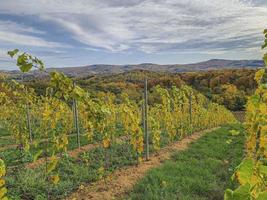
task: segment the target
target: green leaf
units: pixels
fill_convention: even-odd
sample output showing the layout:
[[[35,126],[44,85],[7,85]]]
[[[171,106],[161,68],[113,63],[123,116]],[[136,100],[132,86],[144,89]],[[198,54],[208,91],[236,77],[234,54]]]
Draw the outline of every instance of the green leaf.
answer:
[[[61,98],[62,94],[62,92],[61,91],[57,91],[55,94],[55,95],[57,98]]]
[[[43,150],[41,148],[34,156],[33,158],[33,162],[35,162],[43,152]]]
[[[18,56],[17,61],[17,66],[19,66],[19,67],[22,72],[26,72],[30,71],[33,65],[33,64],[28,62],[28,57],[26,53],[21,54],[23,55]]]
[[[231,130],[230,132],[232,136],[236,136],[240,134],[240,132],[236,130]]]
[[[231,144],[232,143],[232,139],[228,139],[226,142],[227,144]]]
[[[267,198],[267,191],[264,191],[263,193],[262,191],[256,199],[257,200],[266,200]]]
[[[266,29],[262,32],[265,34],[267,34],[267,29]]]
[[[237,169],[235,173],[235,176],[240,184],[243,185],[250,182],[253,174],[254,165],[254,161],[251,159],[247,159],[243,160],[241,164],[237,167]]]
[[[247,184],[239,186],[233,193],[233,199],[236,200],[249,200],[251,199],[250,190],[251,186],[250,188],[250,184],[247,183]]]
[[[49,164],[48,165],[47,170],[47,174],[48,174],[53,171],[56,167],[58,162],[58,159],[57,158],[53,158]]]
[[[224,200],[234,200],[233,197],[233,191],[231,189],[227,189],[225,192],[224,196]]]
[[[259,167],[259,172],[265,176],[267,176],[267,166],[265,166],[261,164]]]
[[[25,64],[19,67],[22,72],[27,72],[31,70],[32,66],[32,65],[30,62],[29,64]]]
[[[20,51],[18,49],[14,49],[16,50],[8,51],[7,54],[12,58]]]
[[[84,92],[83,89],[77,86],[75,86],[73,90],[73,93],[74,97],[78,98],[82,97]]]
[[[27,63],[26,60],[27,62],[27,57],[25,53],[21,54],[19,57],[18,55],[17,62],[18,67],[19,66]]]
[[[260,96],[255,94],[250,97],[250,101],[255,105],[257,105],[258,104],[260,100]]]
[[[7,193],[7,188],[5,187],[1,188],[0,189],[0,199],[2,200],[3,197],[4,199],[4,197]]]

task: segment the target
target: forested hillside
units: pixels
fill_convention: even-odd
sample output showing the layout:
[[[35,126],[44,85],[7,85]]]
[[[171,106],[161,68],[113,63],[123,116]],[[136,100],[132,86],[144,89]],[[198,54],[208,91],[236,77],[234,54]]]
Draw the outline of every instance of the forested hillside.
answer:
[[[119,95],[123,91],[127,92],[132,98],[141,98],[141,93],[139,93],[139,89],[143,87],[143,81],[146,75],[148,79],[149,88],[152,88],[158,84],[168,88],[174,85],[179,87],[183,84],[189,85],[196,89],[213,101],[221,104],[232,110],[243,110],[248,95],[252,94],[256,86],[256,82],[254,80],[255,70],[251,69],[236,69],[234,70],[218,70],[198,72],[176,73],[175,74],[169,73],[160,73],[140,70],[128,72],[120,74],[108,76],[94,76],[82,79],[78,79],[77,82],[83,87],[94,92],[96,90],[109,91]]]
[[[224,105],[229,109],[234,111],[243,110],[246,102],[247,96],[252,94],[255,89],[256,85],[254,78],[256,70],[252,69],[228,69],[223,70],[216,70],[197,72],[173,73],[147,71],[143,70],[136,70],[119,74],[103,75],[94,75],[82,78],[76,78],[75,80],[77,84],[93,93],[97,91],[111,92],[119,96],[122,92],[126,92],[132,99],[140,100],[142,97],[142,93],[140,92],[144,85],[143,80],[148,76],[148,85],[150,90],[157,85],[168,88],[172,87],[174,85],[178,87],[184,84],[189,85],[199,91],[211,100],[220,104]],[[34,88],[38,93],[42,94],[46,86],[47,88],[48,79],[35,79],[37,80],[27,82],[27,84]],[[152,97],[150,102],[153,101],[153,95]]]

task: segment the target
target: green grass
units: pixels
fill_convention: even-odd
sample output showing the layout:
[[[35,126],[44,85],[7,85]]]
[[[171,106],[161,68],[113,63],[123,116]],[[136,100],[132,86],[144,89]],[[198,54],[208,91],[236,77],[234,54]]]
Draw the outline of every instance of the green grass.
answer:
[[[60,181],[58,185],[54,185],[45,180],[44,166],[33,169],[17,169],[17,170],[8,172],[6,179],[9,199],[17,200],[28,199],[40,200],[49,199],[62,199],[68,194],[77,189],[79,185],[93,182],[104,176],[106,176],[115,170],[124,166],[134,165],[137,164],[135,152],[130,148],[128,143],[124,143],[120,144],[113,144],[110,149],[105,149],[98,147],[82,154],[78,160],[65,156],[60,162],[57,169],[54,173],[58,173],[60,176]],[[98,171],[102,167],[106,168],[104,172]],[[48,193],[50,197],[46,197]]]
[[[7,145],[11,145],[16,144],[13,142],[15,141],[11,139],[13,138],[7,137],[0,137],[0,148],[3,148],[7,146]]]
[[[0,129],[0,148],[8,147],[6,149],[1,151],[0,154],[0,158],[4,160],[7,166],[10,167],[19,165],[23,163],[28,163],[33,161],[33,157],[40,149],[44,149],[45,145],[45,142],[41,142],[36,148],[33,144],[30,149],[30,152],[21,152],[15,147],[9,147],[6,145],[15,144],[15,142],[8,132],[3,129]],[[81,146],[85,146],[89,144],[92,144],[97,143],[101,141],[101,134],[95,133],[93,138],[90,142],[85,134],[81,134],[80,137],[80,144]],[[77,137],[75,133],[68,136],[68,146],[67,148],[69,152],[70,151],[78,148],[77,139]],[[121,136],[122,131],[119,128],[116,133],[115,133],[117,137]],[[39,158],[43,157],[44,155],[43,153]],[[49,156],[51,156],[51,152],[50,151]],[[48,145],[51,146],[51,143]],[[6,137],[9,136],[11,137]]]
[[[191,145],[189,149],[182,152],[175,153],[170,160],[164,163],[163,165],[148,172],[146,176],[135,186],[133,190],[126,199],[131,200],[172,200],[176,199],[183,200],[219,200],[223,199],[224,190],[229,187],[233,187],[235,185],[229,180],[235,168],[240,162],[243,156],[244,136],[242,128],[240,125],[233,125],[231,126],[225,126],[204,136]],[[241,134],[233,137],[229,131],[236,128]],[[232,142],[228,144],[231,140]]]
[[[8,147],[4,150],[0,152],[0,158],[4,160],[8,167],[9,166],[15,166],[19,164],[24,163],[32,162],[33,158],[33,154],[34,156],[40,149],[44,149],[45,144],[44,143],[40,143],[37,147],[32,146],[29,153],[21,152],[15,147],[9,148]],[[78,148],[77,140],[76,135],[72,135],[67,139],[69,139],[68,150],[73,150],[77,148]],[[11,144],[15,144],[13,143],[11,138],[0,138],[0,147],[6,147],[4,146]],[[80,138],[81,146],[84,146],[91,143],[85,135],[81,135]],[[42,157],[43,155],[39,156]]]
[[[4,129],[0,127],[0,137],[10,136],[10,133]]]
[[[10,133],[5,130],[1,128],[0,129],[0,148],[5,147],[7,145],[9,145],[14,144],[14,140],[12,140],[11,136],[10,138]]]
[[[228,126],[204,137],[194,144],[190,150],[183,152],[179,152],[173,156],[173,160],[164,164],[163,172],[155,170],[142,182],[136,187],[135,192],[143,195],[138,197],[138,194],[133,193],[131,198],[136,199],[156,199],[152,195],[161,195],[162,199],[172,199],[177,193],[172,193],[166,188],[170,187],[170,191],[179,191],[179,197],[192,191],[193,197],[200,197],[195,195],[193,188],[197,191],[203,192],[209,182],[207,193],[214,193],[215,182],[219,180],[217,176],[219,171],[221,179],[228,181],[234,167],[239,161],[233,159],[242,157],[242,135],[233,137],[228,133],[231,128]],[[12,170],[8,170],[6,181],[8,189],[8,194],[11,199],[19,200],[24,199],[32,199],[36,200],[47,199],[47,194],[49,194],[49,199],[60,199],[74,191],[82,184],[91,183],[121,167],[137,164],[137,156],[129,144],[129,141],[122,141],[112,145],[110,149],[105,149],[98,147],[87,152],[81,154],[78,159],[74,159],[67,156],[63,157],[53,174],[57,172],[60,176],[60,182],[55,186],[47,181],[44,174],[44,165],[34,169],[30,169],[20,168]],[[218,170],[222,164],[224,159],[228,159],[230,165]],[[234,142],[228,146],[225,141],[232,137]],[[216,177],[209,174],[211,168],[217,172]],[[102,166],[106,169],[104,173],[98,171]],[[180,169],[176,169],[176,162],[179,162]],[[207,158],[203,155],[209,155],[213,153],[213,156]],[[202,199],[200,198],[192,198],[190,196],[186,199]],[[167,185],[163,188],[165,180]],[[172,178],[177,175],[177,180]],[[180,186],[175,182],[180,181]],[[223,188],[216,188],[221,190],[222,194]],[[164,143],[168,144],[167,139]],[[73,142],[76,142],[74,137]],[[145,187],[147,190],[143,191]],[[225,155],[228,154],[229,158]]]

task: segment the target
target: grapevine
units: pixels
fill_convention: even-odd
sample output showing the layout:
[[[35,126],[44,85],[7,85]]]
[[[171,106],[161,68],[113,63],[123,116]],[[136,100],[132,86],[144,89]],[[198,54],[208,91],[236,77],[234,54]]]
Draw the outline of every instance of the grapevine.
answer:
[[[91,94],[74,83],[74,81],[62,73],[54,71],[49,73],[45,71],[45,67],[42,61],[26,53],[21,53],[17,50],[9,51],[9,55],[17,60],[17,65],[22,72],[27,72],[34,68],[43,71],[49,75],[49,85],[46,89],[44,95],[37,95],[34,90],[20,83],[13,81],[1,81],[0,90],[0,108],[3,112],[0,113],[0,125],[12,133],[22,151],[33,153],[33,162],[41,157],[45,157],[45,178],[54,184],[58,184],[60,180],[60,175],[56,172],[61,155],[65,154],[68,149],[69,141],[68,137],[72,134],[74,125],[80,127],[81,132],[85,134],[90,142],[94,142],[95,137],[100,140],[101,148],[105,148],[105,154],[110,149],[117,136],[124,136],[123,140],[128,140],[136,158],[139,162],[143,160],[144,148],[144,127],[142,127],[142,112],[140,108],[143,101],[139,101],[133,100],[124,92],[117,96],[109,92],[98,92]],[[210,102],[202,95],[198,93],[189,86],[183,85],[178,88],[174,86],[170,88],[164,88],[158,85],[150,90],[152,93],[147,96],[155,95],[157,98],[155,102],[149,102],[148,111],[148,131],[151,136],[147,141],[152,143],[154,150],[159,150],[163,144],[165,138],[170,142],[181,139],[195,131],[202,129],[206,129],[228,123],[235,122],[235,119],[229,111],[222,106]],[[77,103],[77,111],[79,118],[78,122],[74,124],[72,102]],[[108,165],[99,167],[98,171],[102,178]],[[39,150],[37,152],[31,151],[34,147]],[[90,164],[90,158],[86,160]],[[33,135],[29,134],[31,129]]]
[[[6,174],[6,169],[4,161],[0,159],[0,200],[8,200],[8,198],[6,196],[7,192],[7,188],[5,186],[5,180],[3,178]]]
[[[256,200],[263,200],[267,199],[267,88],[266,86],[267,82],[266,80],[267,54],[264,55],[264,60],[266,67],[258,71],[255,75],[255,80],[258,85],[254,95],[250,97],[247,103],[246,110],[246,128],[247,132],[246,151],[246,156],[239,166],[237,168],[233,176],[233,179],[237,180],[240,186],[236,190],[226,189],[224,200],[239,200],[243,199]],[[262,47],[266,49],[267,43],[267,29],[264,32],[266,38],[265,43]]]

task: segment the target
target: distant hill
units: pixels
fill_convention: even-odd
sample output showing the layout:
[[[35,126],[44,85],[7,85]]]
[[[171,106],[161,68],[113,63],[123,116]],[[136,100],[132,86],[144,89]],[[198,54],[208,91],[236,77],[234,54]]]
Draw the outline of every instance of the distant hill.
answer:
[[[166,72],[175,73],[179,72],[202,71],[223,69],[227,69],[250,68],[257,68],[265,66],[262,60],[234,60],[216,59],[212,59],[207,61],[189,64],[168,64],[162,65],[150,63],[137,64],[133,65],[103,65],[105,64],[92,65],[77,67],[53,68],[46,69],[47,71],[51,71],[55,70],[63,72],[68,76],[77,77],[86,77],[91,75],[102,74],[114,74],[121,73],[134,70],[146,70],[158,72]],[[29,73],[24,75],[24,78],[41,78],[45,76],[45,74],[35,70]],[[9,71],[8,74],[17,78],[21,78],[21,74],[17,71]]]

